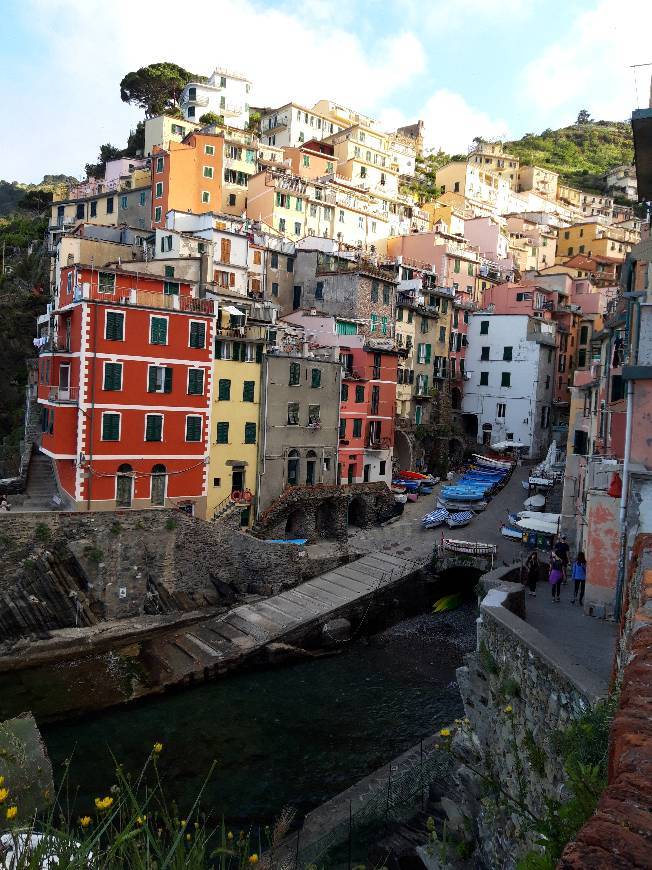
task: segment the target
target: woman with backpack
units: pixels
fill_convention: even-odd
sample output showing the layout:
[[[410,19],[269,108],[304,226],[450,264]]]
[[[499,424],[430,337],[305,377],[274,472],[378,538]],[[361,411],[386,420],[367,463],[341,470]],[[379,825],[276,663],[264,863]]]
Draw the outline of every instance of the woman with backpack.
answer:
[[[552,597],[553,603],[560,603],[560,592],[562,583],[564,576],[563,564],[560,558],[553,552],[551,555],[551,559],[549,577],[549,582],[552,588]]]
[[[572,572],[571,576],[574,583],[574,592],[572,602],[570,603],[574,605],[579,594],[579,605],[583,606],[586,581],[586,556],[581,550],[577,555],[572,567]]]

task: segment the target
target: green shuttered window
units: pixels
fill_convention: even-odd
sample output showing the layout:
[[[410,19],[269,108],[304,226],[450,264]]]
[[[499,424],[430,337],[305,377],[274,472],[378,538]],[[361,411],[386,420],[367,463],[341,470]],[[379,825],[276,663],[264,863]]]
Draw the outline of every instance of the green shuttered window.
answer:
[[[243,402],[254,402],[254,397],[255,381],[244,381],[243,388]]]
[[[203,395],[204,374],[203,369],[189,369],[188,376],[188,395]]]
[[[321,370],[313,367],[311,374],[311,388],[317,388],[321,387]]]
[[[167,337],[168,323],[167,318],[159,317],[152,317],[150,324],[150,344],[156,344],[163,345],[167,344]]]
[[[218,385],[218,400],[223,401],[230,401],[231,379],[220,379]]]
[[[256,423],[250,422],[245,423],[245,444],[256,444]]]
[[[158,442],[162,441],[162,437],[163,419],[162,415],[156,414],[148,414],[146,417],[146,423],[145,440],[149,442]]]
[[[229,435],[229,422],[219,422],[217,425],[217,431],[216,440],[218,444],[227,444]]]
[[[110,363],[106,362],[104,368],[104,382],[103,389],[109,391],[117,391],[121,390],[122,384],[122,364],[118,363]]]
[[[206,328],[205,323],[201,322],[192,322],[190,326],[190,348],[205,348]]]
[[[186,442],[200,442],[202,439],[202,416],[188,416],[186,419]]]
[[[124,314],[120,312],[107,311],[106,316],[106,339],[113,341],[122,341],[124,338]]]
[[[102,441],[118,441],[120,434],[120,414],[105,413],[102,417]]]

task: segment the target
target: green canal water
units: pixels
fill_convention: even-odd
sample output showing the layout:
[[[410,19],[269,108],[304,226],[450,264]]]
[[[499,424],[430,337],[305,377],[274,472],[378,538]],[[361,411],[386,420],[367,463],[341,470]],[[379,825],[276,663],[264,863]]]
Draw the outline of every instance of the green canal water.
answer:
[[[461,714],[461,702],[455,681],[455,669],[475,643],[475,608],[470,603],[454,612],[408,618],[378,635],[349,644],[341,654],[225,678],[138,705],[89,718],[44,728],[44,738],[58,778],[71,755],[70,786],[78,792],[76,811],[82,812],[97,794],[105,794],[115,779],[111,751],[127,770],[138,772],[155,741],[164,743],[160,768],[182,810],[192,803],[214,758],[218,766],[203,795],[202,806],[229,820],[229,824],[240,827],[270,823],[284,806],[294,806],[300,817]]]

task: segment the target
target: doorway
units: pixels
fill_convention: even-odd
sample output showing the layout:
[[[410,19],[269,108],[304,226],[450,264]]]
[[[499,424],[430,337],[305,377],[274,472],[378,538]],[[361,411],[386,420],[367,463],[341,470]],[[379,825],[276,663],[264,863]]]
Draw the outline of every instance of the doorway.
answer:
[[[59,375],[59,398],[64,401],[70,399],[70,364],[60,364]]]
[[[132,501],[133,479],[132,473],[133,469],[129,464],[123,464],[119,466],[116,481],[116,505],[119,507],[131,507]]]
[[[365,464],[363,470],[363,480],[365,483],[370,481],[370,477],[371,465],[369,464]]]
[[[293,288],[293,310],[298,310],[301,306],[302,286],[294,285]]]
[[[164,506],[165,502],[166,480],[166,466],[158,464],[153,466],[151,481],[151,504],[155,506]]]
[[[245,482],[245,470],[243,466],[234,466],[232,470],[232,478],[231,493],[236,492],[241,492],[244,490]]]

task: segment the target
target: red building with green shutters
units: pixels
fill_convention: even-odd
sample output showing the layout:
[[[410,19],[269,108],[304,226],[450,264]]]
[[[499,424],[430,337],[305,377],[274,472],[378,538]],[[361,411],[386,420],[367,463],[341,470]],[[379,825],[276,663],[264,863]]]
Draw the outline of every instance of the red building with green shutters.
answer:
[[[38,401],[41,407],[41,451],[52,458],[58,485],[68,508],[75,510],[103,510],[177,506],[203,517],[205,512],[214,329],[217,301],[196,298],[192,284],[113,268],[97,269],[80,264],[62,268],[59,291],[49,313],[40,318]]]

